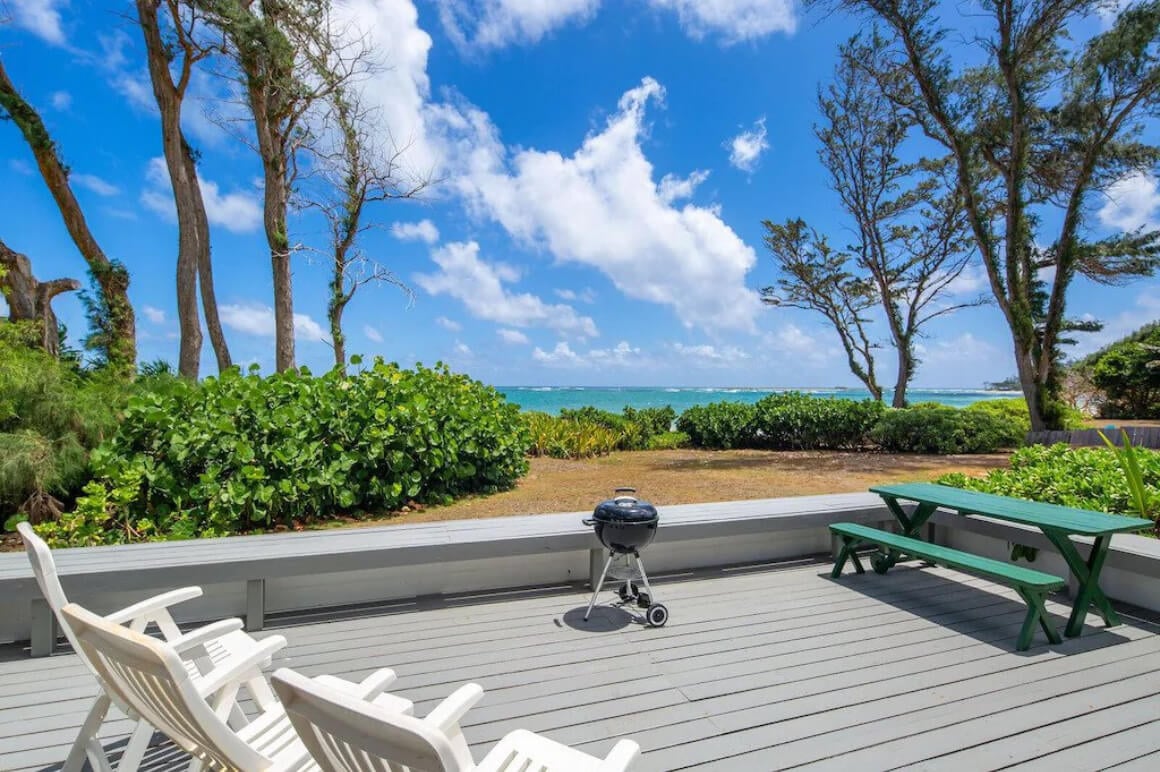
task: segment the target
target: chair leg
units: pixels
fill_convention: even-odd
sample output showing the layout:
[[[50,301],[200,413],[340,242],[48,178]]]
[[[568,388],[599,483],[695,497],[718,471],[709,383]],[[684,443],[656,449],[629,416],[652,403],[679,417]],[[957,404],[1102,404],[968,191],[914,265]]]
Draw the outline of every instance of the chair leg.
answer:
[[[1037,623],[1043,630],[1050,643],[1055,644],[1061,643],[1062,639],[1047,615],[1043,594],[1022,588],[1016,588],[1019,594],[1028,605],[1028,610],[1019,635],[1016,646],[1016,651],[1024,651],[1028,649],[1033,638]]]
[[[80,729],[63,767],[61,772],[80,772],[87,756],[93,767],[98,770],[108,769],[109,766],[102,747],[96,739],[98,729],[104,721],[111,703],[108,697],[102,692],[95,700]]]
[[[117,767],[118,772],[134,772],[139,769],[154,733],[153,727],[142,719],[137,725],[126,746]]]

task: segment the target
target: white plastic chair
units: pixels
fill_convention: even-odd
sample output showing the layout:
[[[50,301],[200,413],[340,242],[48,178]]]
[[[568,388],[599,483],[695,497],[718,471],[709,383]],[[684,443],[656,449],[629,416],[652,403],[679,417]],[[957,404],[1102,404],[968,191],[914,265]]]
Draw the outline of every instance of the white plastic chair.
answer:
[[[280,703],[267,704],[249,724],[235,731],[226,722],[242,683],[261,675],[262,659],[259,652],[227,661],[200,680],[190,676],[177,652],[167,643],[110,622],[72,602],[61,610],[82,648],[111,692],[193,757],[192,772],[204,768],[250,772],[302,772],[316,768],[302,742],[297,737]],[[357,701],[373,700],[376,707],[389,715],[411,712],[411,702],[382,692],[395,678],[393,671],[383,668],[357,684],[324,675],[315,682]]]
[[[274,673],[272,683],[296,732],[323,772],[379,772],[411,769],[429,772],[619,772],[627,769],[639,754],[639,746],[630,740],[620,740],[603,760],[528,731],[519,729],[508,734],[476,765],[460,726],[463,715],[483,697],[483,689],[477,684],[466,684],[447,698],[422,719],[382,709],[283,667]]]
[[[191,677],[199,678],[212,672],[219,665],[261,650],[265,667],[269,666],[272,655],[287,644],[282,636],[270,636],[260,643],[243,631],[241,620],[233,619],[213,623],[183,634],[177,626],[169,610],[173,605],[201,596],[202,590],[197,587],[187,587],[158,595],[105,616],[105,620],[141,632],[154,623],[168,643],[183,659],[183,665]],[[59,579],[51,551],[26,522],[16,526],[22,538],[38,585],[73,650],[100,681],[99,674],[80,646],[62,610],[68,603]],[[96,736],[110,705],[108,690],[103,688],[85,720],[63,768],[64,772],[80,770],[86,755],[95,769],[106,769],[109,763]],[[119,700],[113,700],[117,707],[138,723],[118,763],[118,770],[135,770],[139,765],[153,733],[153,727]],[[261,673],[246,686],[260,708],[276,702],[276,698]],[[247,723],[244,714],[234,706],[231,719],[237,727]]]

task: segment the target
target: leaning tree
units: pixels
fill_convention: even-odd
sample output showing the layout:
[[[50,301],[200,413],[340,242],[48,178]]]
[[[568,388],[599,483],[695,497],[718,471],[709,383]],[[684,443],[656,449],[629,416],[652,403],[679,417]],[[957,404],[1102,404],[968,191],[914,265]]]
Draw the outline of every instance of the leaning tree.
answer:
[[[1120,12],[1110,27],[1077,44],[1071,36],[1078,24],[1109,5],[1105,0],[980,0],[970,8],[927,0],[810,0],[814,4],[852,9],[883,25],[887,33],[888,55],[863,64],[883,94],[916,121],[927,137],[946,151],[971,236],[984,264],[993,297],[1010,330],[1019,380],[1028,404],[1033,429],[1059,428],[1063,416],[1060,398],[1061,347],[1071,324],[1066,315],[1067,294],[1077,275],[1102,283],[1119,283],[1151,274],[1160,261],[1160,231],[1141,230],[1102,237],[1092,221],[1093,205],[1117,183],[1133,175],[1154,173],[1160,160],[1160,148],[1144,135],[1149,122],[1160,114],[1160,0],[1141,1]],[[944,14],[961,13],[961,30]]]

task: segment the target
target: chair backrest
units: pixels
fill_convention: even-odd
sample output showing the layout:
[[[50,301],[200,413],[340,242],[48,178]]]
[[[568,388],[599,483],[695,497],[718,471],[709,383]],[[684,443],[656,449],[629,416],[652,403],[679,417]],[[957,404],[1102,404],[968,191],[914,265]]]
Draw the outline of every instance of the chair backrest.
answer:
[[[69,603],[61,610],[101,680],[124,702],[185,750],[214,768],[260,772],[271,767],[271,761],[242,741],[214,711],[197,690],[176,651],[166,643],[110,622],[74,603]]]
[[[443,732],[420,719],[393,711],[315,681],[285,667],[273,674],[272,683],[295,730],[323,772],[397,772],[400,768],[433,772],[465,772],[475,766],[457,759],[451,741]]]
[[[34,531],[28,522],[17,523],[17,529],[22,539],[38,585],[44,597],[58,621],[73,650],[93,669],[86,655],[81,651],[73,632],[61,611],[68,602],[58,577],[54,559],[48,546]]]

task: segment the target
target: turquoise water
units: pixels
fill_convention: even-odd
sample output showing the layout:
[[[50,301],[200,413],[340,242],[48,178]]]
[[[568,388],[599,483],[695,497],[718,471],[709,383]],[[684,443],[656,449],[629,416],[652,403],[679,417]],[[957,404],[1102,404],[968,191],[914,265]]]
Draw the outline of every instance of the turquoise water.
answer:
[[[630,387],[497,387],[507,398],[525,410],[541,411],[556,414],[560,409],[590,406],[619,413],[626,405],[635,408],[671,406],[679,413],[692,406],[721,401],[753,403],[768,395],[792,390],[783,388],[655,388]],[[956,407],[963,407],[982,400],[1011,398],[1021,396],[1019,392],[1002,392],[979,390],[909,390],[908,397],[910,402],[936,402]],[[799,389],[814,396],[857,400],[869,398],[869,393],[863,389]],[[889,392],[885,398],[889,404]]]

